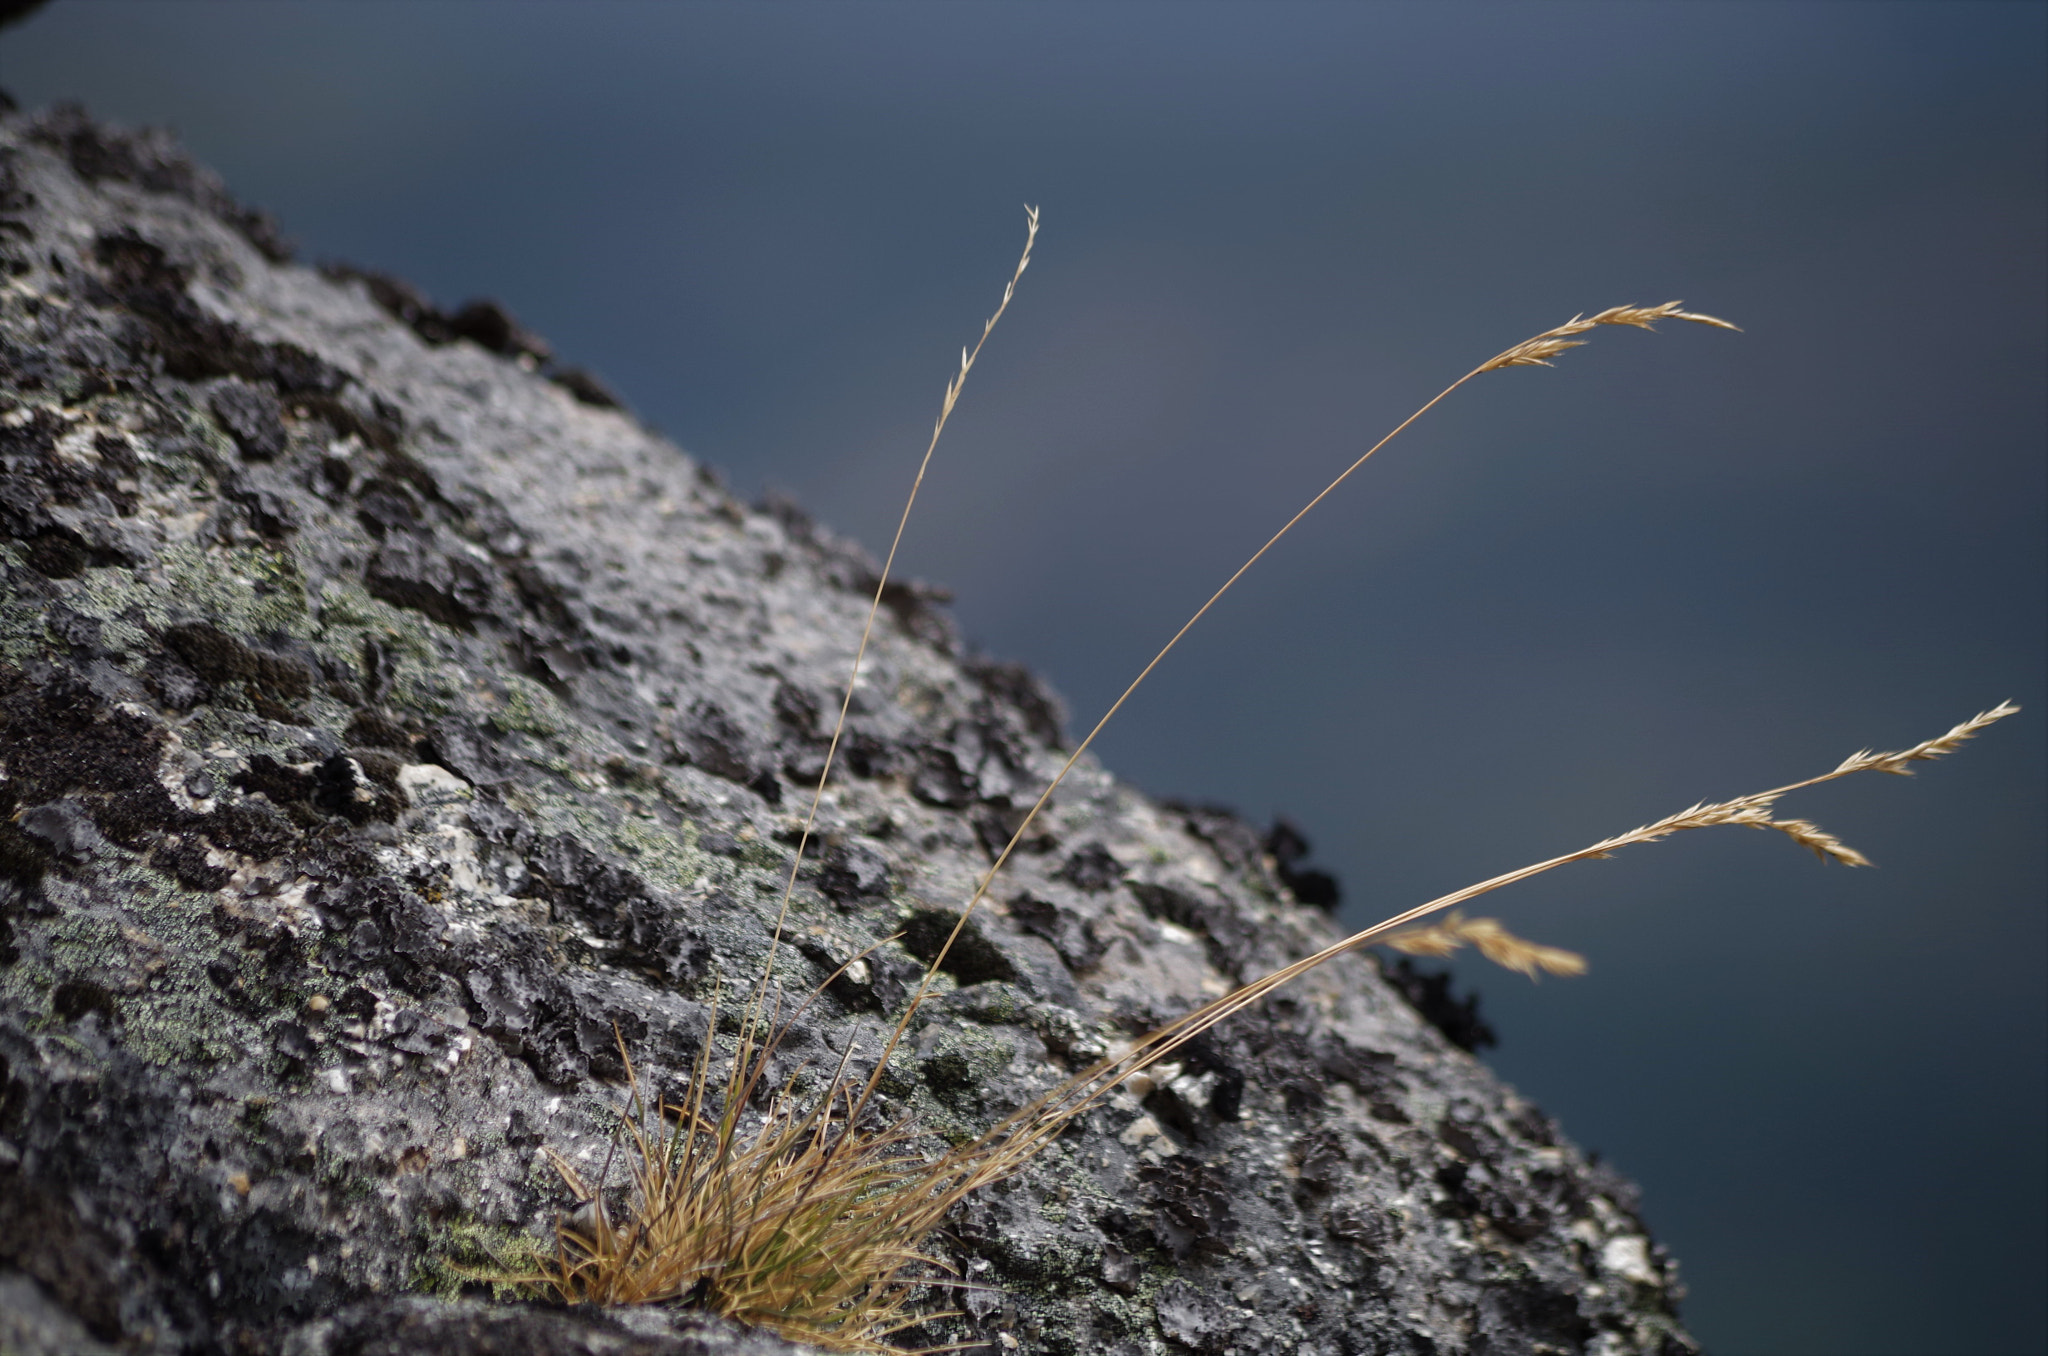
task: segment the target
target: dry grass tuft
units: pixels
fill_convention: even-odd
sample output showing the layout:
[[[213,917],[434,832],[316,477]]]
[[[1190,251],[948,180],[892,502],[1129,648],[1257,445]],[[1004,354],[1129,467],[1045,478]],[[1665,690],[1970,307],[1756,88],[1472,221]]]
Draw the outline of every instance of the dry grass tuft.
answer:
[[[685,1303],[831,1351],[901,1354],[888,1339],[907,1327],[952,1315],[911,1308],[920,1291],[948,1270],[923,1247],[954,1207],[972,1192],[1016,1173],[1043,1146],[1039,1141],[972,1145],[931,1157],[912,1121],[877,1122],[845,1075],[845,1058],[822,1094],[804,1099],[778,1089],[762,1112],[749,1112],[779,1038],[754,1046],[743,1028],[739,1047],[726,1061],[714,1106],[706,1101],[712,1078],[712,1040],[699,1053],[689,1095],[681,1106],[662,1102],[648,1115],[621,1042],[634,1092],[621,1122],[630,1179],[620,1222],[614,1222],[602,1182],[593,1185],[558,1154],[549,1158],[581,1206],[558,1225],[554,1265],[540,1274],[508,1278],[540,1287],[569,1304]]]
[[[748,1049],[744,1037],[721,1081],[721,1107],[707,1111],[711,1042],[706,1042],[686,1104],[658,1104],[650,1117],[636,1095],[622,1131],[632,1180],[622,1222],[615,1224],[603,1193],[557,1155],[552,1161],[583,1207],[558,1228],[556,1266],[539,1280],[568,1303],[627,1304],[687,1301],[736,1320],[839,1351],[890,1352],[889,1335],[928,1316],[907,1309],[916,1286],[906,1275],[929,1264],[917,1247],[958,1198],[919,1190],[929,1167],[905,1124],[856,1130],[846,1119],[843,1089],[802,1106],[780,1091],[760,1114],[745,1111],[766,1067],[766,1048]]]
[[[1572,320],[1512,347],[1461,377],[1353,461],[1231,575],[1164,645],[1073,751],[980,880],[863,1082],[847,1078],[852,1042],[822,1092],[808,1096],[764,1085],[782,1033],[773,999],[774,965],[796,878],[845,725],[854,686],[851,676],[778,913],[769,958],[741,1017],[737,1044],[714,1081],[712,1036],[699,1055],[686,1104],[645,1107],[636,1091],[624,1116],[623,1144],[631,1178],[617,1223],[603,1181],[591,1185],[558,1157],[555,1164],[584,1207],[558,1228],[556,1266],[535,1280],[570,1303],[689,1302],[830,1350],[889,1353],[891,1336],[937,1315],[914,1312],[913,1298],[941,1269],[925,1242],[966,1195],[1023,1170],[1080,1114],[1208,1029],[1338,955],[1373,943],[1436,956],[1470,944],[1494,962],[1528,975],[1581,973],[1583,957],[1516,937],[1496,920],[1453,913],[1431,925],[1417,921],[1534,875],[1691,829],[1735,825],[1775,830],[1833,861],[1866,866],[1866,858],[1808,820],[1775,818],[1775,802],[1790,792],[1866,770],[1909,775],[1909,764],[1941,756],[2016,708],[2004,703],[1937,738],[1896,753],[1858,753],[1827,774],[1735,800],[1697,806],[1565,855],[1508,872],[1387,919],[1220,998],[1084,1069],[968,1143],[928,1157],[917,1124],[879,1119],[872,1104],[885,1071],[951,949],[1007,859],[1102,729],[1195,624],[1286,534],[1381,448],[1458,388],[1483,373],[1516,366],[1543,366],[1599,325],[1647,328],[1667,318],[1735,330],[1735,325],[1670,304],[1615,308]],[[969,373],[1028,267],[1040,220],[1029,208],[1026,246],[999,305],[949,384],[880,577],[851,670],[858,675],[911,509]]]

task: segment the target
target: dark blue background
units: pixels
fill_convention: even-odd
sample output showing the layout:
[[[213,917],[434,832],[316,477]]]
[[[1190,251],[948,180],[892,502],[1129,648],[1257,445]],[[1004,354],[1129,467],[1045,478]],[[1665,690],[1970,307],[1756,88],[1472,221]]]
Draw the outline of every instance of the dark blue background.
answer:
[[[1490,900],[1516,929],[1590,955],[1586,979],[1542,984],[1467,966],[1504,1038],[1495,1067],[1645,1184],[1649,1220],[1684,1261],[1695,1330],[1718,1353],[1944,1356],[2044,1349],[2043,466],[2044,16],[2041,4],[833,5],[60,3],[0,38],[0,78],[25,104],[78,96],[107,116],[177,125],[241,196],[276,211],[309,252],[399,272],[447,303],[490,293],[748,493],[775,486],[880,549],[954,357],[998,296],[1032,200],[1046,209],[1041,255],[967,394],[906,551],[911,572],[954,586],[971,637],[1052,676],[1084,727],[1185,614],[1334,469],[1474,362],[1577,311],[1680,296],[1748,331],[1604,332],[1555,370],[1490,375],[1394,445],[1220,609],[1104,739],[1107,763],[1150,790],[1297,818],[1361,921],[1681,807],[1822,771],[1856,748],[1910,744],[2008,696],[2030,709],[1912,783],[1870,777],[1795,802],[1881,862],[1871,873],[1823,866],[1772,834],[1702,833]]]

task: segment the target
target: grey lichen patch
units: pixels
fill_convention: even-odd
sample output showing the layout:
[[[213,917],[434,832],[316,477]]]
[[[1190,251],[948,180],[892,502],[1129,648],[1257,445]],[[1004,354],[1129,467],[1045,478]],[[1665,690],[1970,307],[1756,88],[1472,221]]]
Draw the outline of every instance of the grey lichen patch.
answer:
[[[384,704],[434,717],[457,707],[467,683],[460,670],[452,679],[447,670],[447,654],[456,647],[443,630],[416,612],[395,606],[372,595],[354,579],[330,578],[320,584],[317,609],[308,634],[319,650],[349,669],[362,662],[367,644],[379,654],[379,697]]]
[[[622,815],[607,822],[608,837],[617,850],[633,859],[637,870],[660,888],[680,893],[695,891],[715,859],[698,849],[699,831],[694,824],[687,823],[671,826],[651,815]]]
[[[1072,1293],[1078,1284],[1099,1279],[1103,1245],[1091,1238],[1052,1235],[1039,1242],[1019,1270],[1029,1273],[1029,1280],[1019,1288],[1024,1293],[1034,1293],[1049,1299],[1059,1299]],[[1066,1223],[1066,1212],[1058,1212],[1058,1219],[1040,1210],[1048,1224]]]
[[[1161,1267],[1143,1272],[1134,1293],[1127,1295],[1101,1289],[1093,1289],[1089,1298],[1091,1326],[1094,1336],[1107,1339],[1152,1338],[1155,1350],[1165,1350],[1157,1345],[1156,1306],[1158,1295],[1173,1274]],[[1058,1312],[1055,1308],[1053,1315],[1057,1321]]]
[[[971,1124],[960,1119],[981,1109],[988,1092],[1015,1060],[1017,1051],[1013,1038],[1002,1029],[940,1021],[925,1026],[917,1035],[918,1069],[922,1083],[948,1112],[936,1129],[943,1134],[955,1133]]]
[[[130,1049],[147,1063],[167,1068],[218,1065],[243,1053],[249,1033],[247,1018],[232,1012],[220,996],[204,966],[181,961],[172,963],[150,988],[126,999],[123,1005],[123,1034]]]
[[[317,1149],[311,1171],[312,1179],[333,1204],[344,1206],[376,1199],[382,1185],[382,1174],[374,1172],[355,1154],[340,1152],[322,1140]]]
[[[122,566],[85,569],[67,592],[66,604],[73,610],[100,623],[98,643],[113,654],[123,657],[146,653],[152,642],[151,626],[160,628],[162,608],[150,604],[158,595],[152,588],[137,588],[134,573]]]
[[[937,1024],[970,1022],[984,1026],[1035,1025],[1042,1013],[1026,993],[1015,984],[996,980],[951,988],[928,1002],[923,1010],[925,1021]],[[908,918],[910,912],[906,909],[901,916]]]
[[[498,704],[487,713],[490,724],[504,733],[524,733],[546,738],[557,737],[569,729],[570,725],[558,698],[543,685],[515,672],[500,676]]]
[[[81,972],[100,968],[118,954],[120,935],[118,923],[110,913],[96,910],[92,912],[68,912],[54,919],[43,934],[52,963],[65,972]]]
[[[247,1011],[237,1011],[229,997],[230,987],[248,1003],[265,1002],[290,1006],[297,995],[262,983],[232,943],[225,943],[211,917],[215,897],[184,890],[156,869],[133,862],[117,875],[120,918],[107,920],[95,939],[106,955],[120,955],[128,989],[120,999],[124,1040],[139,1058],[162,1067],[221,1064],[246,1052],[253,1034]]]
[[[22,955],[12,964],[0,969],[0,1001],[11,1011],[21,1013],[24,1030],[38,1033],[52,1024],[51,995],[60,974],[37,955]]]
[[[320,585],[315,636],[344,650],[364,636],[372,636],[395,651],[396,657],[410,659],[424,665],[439,661],[440,653],[433,626],[413,612],[393,606],[369,593],[357,580],[331,577]]]
[[[595,843],[632,863],[634,871],[657,889],[694,897],[731,881],[731,862],[698,849],[699,829],[692,823],[669,825],[651,813],[624,812],[617,804],[566,794],[556,786],[536,781],[521,788],[519,802],[543,833],[569,833],[580,840]]]
[[[772,878],[773,888],[779,891],[785,881],[793,854],[787,849],[757,837],[741,837],[736,840],[736,860],[739,865],[767,875]]]
[[[8,587],[0,591],[0,659],[16,666],[31,662],[48,652],[52,643],[47,624],[47,609],[32,595]],[[10,578],[23,567],[23,553],[11,544],[0,545],[0,571]]]
[[[481,1293],[501,1302],[541,1297],[544,1292],[538,1280],[555,1260],[551,1245],[523,1231],[460,1217],[433,1223],[418,1244],[411,1289],[445,1299]]]
[[[305,582],[291,553],[261,548],[230,546],[201,547],[189,542],[169,544],[161,551],[151,574],[130,587],[115,584],[118,571],[96,571],[106,606],[115,613],[137,605],[153,626],[168,625],[173,611],[210,620],[232,634],[284,633],[303,639],[311,633]]]

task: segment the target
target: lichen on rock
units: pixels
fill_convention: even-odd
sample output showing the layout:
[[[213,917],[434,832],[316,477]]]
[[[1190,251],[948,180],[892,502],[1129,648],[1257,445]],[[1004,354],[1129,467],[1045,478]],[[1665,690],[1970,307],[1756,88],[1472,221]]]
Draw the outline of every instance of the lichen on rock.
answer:
[[[545,1152],[601,1175],[627,1093],[621,1041],[646,1089],[681,1089],[728,998],[754,981],[876,573],[871,560],[785,503],[748,507],[494,307],[445,314],[393,279],[292,265],[276,233],[159,134],[127,133],[67,111],[0,119],[0,1223],[1,1337],[25,1351],[773,1352],[795,1347],[698,1316],[494,1305],[489,1268],[547,1248],[566,1197]],[[968,1200],[936,1247],[962,1286],[936,1277],[925,1339],[1035,1352],[1686,1352],[1673,1266],[1640,1225],[1633,1193],[1433,1026],[1362,957],[1346,957],[1200,1041],[1084,1117],[1024,1174]],[[1086,760],[1004,874],[881,1085],[888,1110],[921,1112],[935,1137],[969,1135],[1134,1033],[1329,940],[1325,881],[1222,812],[1152,803]],[[848,1044],[869,1061],[972,883],[1060,759],[1058,704],[1025,670],[965,653],[933,590],[903,585],[889,595],[778,967],[798,995],[877,942],[793,1026],[777,1066],[787,1075]]]

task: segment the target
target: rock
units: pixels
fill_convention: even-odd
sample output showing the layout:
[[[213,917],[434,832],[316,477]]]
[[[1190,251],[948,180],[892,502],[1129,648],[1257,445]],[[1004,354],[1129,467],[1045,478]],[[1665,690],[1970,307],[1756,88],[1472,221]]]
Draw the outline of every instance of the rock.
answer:
[[[742,1332],[707,1316],[652,1309],[607,1313],[592,1310],[485,1304],[473,1300],[439,1301],[415,1296],[357,1304],[333,1316],[298,1327],[286,1340],[280,1356],[412,1356],[459,1352],[469,1356],[782,1356],[793,1348],[772,1337]]]
[[[0,1345],[27,1352],[780,1352],[795,1346],[700,1315],[493,1304],[490,1278],[537,1264],[571,1201],[545,1154],[600,1172],[627,1097],[622,1045],[644,1089],[683,1087],[716,1013],[757,974],[875,574],[871,560],[783,503],[752,508],[570,371],[498,307],[441,312],[394,279],[292,266],[277,234],[160,134],[121,132],[74,111],[0,118],[0,1172]],[[1083,1118],[1020,1177],[967,1199],[931,1246],[971,1287],[938,1286],[911,1344],[984,1341],[1021,1352],[1687,1352],[1673,1266],[1636,1219],[1632,1193],[1437,1029],[1363,957],[1349,957],[1217,1030]],[[971,925],[883,1084],[885,1113],[916,1115],[934,1135],[967,1135],[1146,1027],[1329,940],[1334,887],[1300,868],[1298,838],[1269,840],[1222,812],[1155,805],[1085,759]],[[847,967],[789,1034],[788,1069],[846,1046],[870,1060],[973,882],[1062,757],[1059,705],[1026,670],[964,654],[935,588],[892,587],[777,968],[795,996]]]

